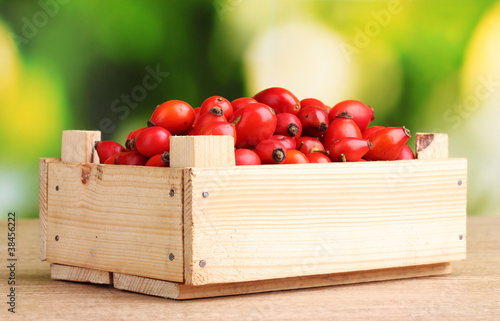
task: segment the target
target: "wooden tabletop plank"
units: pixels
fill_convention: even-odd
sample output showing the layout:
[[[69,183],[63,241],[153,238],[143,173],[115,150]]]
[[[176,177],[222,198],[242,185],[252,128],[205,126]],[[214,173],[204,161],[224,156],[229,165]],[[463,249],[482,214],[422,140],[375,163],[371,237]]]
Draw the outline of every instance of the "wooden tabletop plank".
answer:
[[[118,290],[109,285],[97,285],[51,280],[49,263],[39,261],[38,220],[18,220],[16,227],[16,252],[18,260],[16,264],[16,315],[9,314],[7,303],[0,304],[0,319],[77,320],[154,319],[160,316],[173,320],[228,320],[329,320],[333,319],[408,320],[498,320],[500,314],[500,245],[500,217],[469,217],[467,238],[468,260],[452,263],[452,274],[448,276],[431,277],[309,289],[183,301],[176,301]],[[7,256],[7,221],[0,221],[1,238],[0,249],[5,263]],[[0,294],[5,298],[10,287],[7,283],[8,274],[6,264],[2,264],[0,275]]]

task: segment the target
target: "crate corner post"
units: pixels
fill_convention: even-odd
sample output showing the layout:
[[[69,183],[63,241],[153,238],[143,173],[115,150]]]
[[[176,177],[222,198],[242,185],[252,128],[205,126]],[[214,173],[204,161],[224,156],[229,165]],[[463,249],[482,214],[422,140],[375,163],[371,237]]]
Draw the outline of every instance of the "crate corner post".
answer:
[[[416,133],[416,137],[415,144],[416,142],[415,153],[417,159],[436,159],[447,158],[449,157],[448,142],[448,135],[445,133]]]
[[[100,163],[99,158],[95,149],[95,143],[101,140],[101,131],[71,130],[64,130],[62,134],[61,155],[60,162],[87,163]],[[51,271],[51,278],[61,280],[84,282],[103,284],[112,284],[112,275],[108,272],[73,266],[56,264],[52,263],[50,267]],[[43,255],[45,259],[47,254],[46,241],[46,226],[44,233]],[[47,214],[44,219],[44,224],[50,224],[50,216],[47,209]],[[48,172],[46,165],[45,167],[46,172]]]

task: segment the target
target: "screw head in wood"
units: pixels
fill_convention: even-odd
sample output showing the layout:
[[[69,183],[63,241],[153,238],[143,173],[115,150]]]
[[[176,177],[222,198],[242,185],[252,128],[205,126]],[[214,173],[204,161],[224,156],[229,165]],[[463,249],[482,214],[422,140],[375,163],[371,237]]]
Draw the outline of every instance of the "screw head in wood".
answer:
[[[169,256],[169,260],[172,261],[176,258],[175,257],[173,253],[170,253]]]
[[[202,260],[199,262],[199,266],[202,268],[206,266],[206,261],[205,260]]]
[[[209,192],[207,191],[203,191],[202,195],[205,199],[206,198],[209,196]]]

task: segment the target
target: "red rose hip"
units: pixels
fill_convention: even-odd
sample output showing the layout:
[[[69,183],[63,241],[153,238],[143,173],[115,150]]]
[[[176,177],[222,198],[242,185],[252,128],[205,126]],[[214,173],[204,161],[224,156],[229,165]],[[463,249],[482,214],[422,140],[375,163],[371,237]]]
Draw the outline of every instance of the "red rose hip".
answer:
[[[276,135],[284,135],[292,137],[300,137],[302,133],[302,124],[299,118],[295,115],[288,113],[281,113],[276,115],[277,122],[276,129],[274,133]]]
[[[233,112],[233,107],[231,103],[226,99],[224,97],[218,96],[213,96],[208,98],[202,103],[201,108],[200,115],[205,113],[209,111],[210,109],[214,107],[218,107],[222,109],[225,117],[228,119],[232,116]]]
[[[336,118],[336,116],[345,112],[352,116],[353,120],[358,126],[361,131],[363,131],[367,128],[369,124],[374,118],[374,113],[372,108],[359,101],[355,100],[345,100],[337,104],[330,110],[329,115],[330,123]]]
[[[279,164],[284,162],[286,158],[286,149],[283,144],[276,140],[267,139],[262,141],[255,147],[255,151],[261,160],[262,164]]]
[[[164,153],[156,155],[152,157],[146,162],[145,166],[162,167],[169,167],[170,160],[170,156],[169,152],[164,152]]]
[[[370,135],[369,139],[372,144],[372,148],[362,157],[367,160],[395,160],[400,154],[410,137],[410,131],[404,127],[387,127],[376,132]]]
[[[114,159],[114,164],[121,165],[132,165],[141,166],[145,165],[148,160],[148,158],[142,155],[137,151],[128,151],[117,154]]]
[[[195,112],[191,106],[187,103],[179,100],[170,100],[158,106],[154,111],[148,123],[148,127],[155,126],[159,126],[165,128],[173,135],[181,135],[187,133],[193,124],[195,119]]]
[[[324,146],[327,148],[332,144],[338,140],[345,137],[349,137],[362,138],[362,134],[359,128],[352,118],[348,113],[342,113],[335,118],[330,124],[322,140]]]
[[[287,150],[286,153],[286,159],[284,163],[285,164],[293,164],[310,163],[309,159],[301,152],[297,150]]]
[[[259,157],[253,150],[241,148],[242,149],[236,149],[235,152],[235,162],[237,166],[240,165],[260,165],[261,161]]]
[[[253,98],[260,103],[265,104],[274,109],[275,113],[277,114],[285,112],[286,113],[297,114],[300,110],[301,107],[298,98],[294,95],[289,90],[279,87],[272,87],[264,90],[256,94]]]
[[[252,103],[234,112],[230,120],[231,123],[235,123],[235,126],[237,134],[236,148],[254,148],[258,143],[271,137],[275,131],[277,122],[275,113],[269,106],[259,103]]]
[[[171,133],[167,129],[157,126],[148,128],[139,134],[132,142],[132,146],[136,148],[139,153],[148,158],[152,157],[158,154],[161,154],[166,151],[169,151],[170,147],[170,141]]]
[[[323,135],[328,129],[329,123],[328,115],[325,110],[319,107],[315,106],[308,106],[310,107],[302,108],[297,115],[301,122],[303,127],[302,131],[305,136],[319,137]]]
[[[126,150],[122,145],[113,141],[97,141],[95,144],[95,148],[98,154],[100,161],[100,163],[104,163],[110,157]]]
[[[371,145],[367,140],[351,137],[344,137],[329,146],[328,150],[330,159],[334,162],[339,162],[343,161],[354,162],[359,161],[369,150]]]
[[[415,159],[415,156],[411,148],[407,145],[405,145],[402,150],[398,156],[395,160],[408,160]]]

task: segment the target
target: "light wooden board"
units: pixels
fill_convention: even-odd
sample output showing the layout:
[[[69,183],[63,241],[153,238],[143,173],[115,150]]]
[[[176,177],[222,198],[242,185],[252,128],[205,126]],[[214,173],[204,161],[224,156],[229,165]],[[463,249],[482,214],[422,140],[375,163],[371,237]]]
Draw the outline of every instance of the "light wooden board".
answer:
[[[427,159],[448,158],[449,154],[448,147],[448,135],[445,133],[416,133],[416,137],[415,141],[416,145],[416,159]]]
[[[47,178],[48,174],[48,163],[61,160],[57,158],[40,158],[39,163],[39,236],[40,254],[40,258],[42,261],[46,261],[46,244],[47,222],[47,186],[48,182]]]
[[[185,283],[195,285],[214,284],[387,268],[439,263],[464,259],[466,255],[466,213],[467,163],[465,159],[441,159],[382,162],[291,165],[243,166],[222,169],[185,169]],[[208,191],[208,198],[202,195]]]
[[[1,320],[157,320],[163,317],[170,320],[238,320],[242,321],[307,320],[367,320],[384,321],[410,320],[414,321],[429,320],[498,320],[500,312],[500,239],[497,234],[500,229],[500,211],[486,216],[473,213],[468,217],[467,252],[468,256],[466,260],[452,263],[452,273],[446,276],[414,278],[410,279],[326,287],[298,290],[182,301],[168,300],[157,297],[115,289],[110,286],[51,280],[49,264],[39,260],[38,228],[39,222],[33,219],[18,219],[17,224],[18,239],[16,251],[19,255],[16,289],[17,306],[15,314],[7,312],[7,303],[0,311]],[[8,295],[7,273],[0,272],[0,290],[3,295]],[[7,253],[8,242],[0,241],[0,253]],[[7,231],[7,220],[0,220],[0,231]]]
[[[66,130],[64,130],[62,134],[61,159],[64,162],[99,163],[99,158],[94,146],[95,142],[101,140],[101,131]]]
[[[198,167],[222,167],[235,166],[234,141],[233,137],[229,136],[172,136],[170,139],[170,168]]]
[[[183,169],[177,169],[111,165],[84,164],[55,162],[50,164],[48,178],[48,220],[47,243],[47,261],[62,264],[112,272],[118,272],[179,282],[183,282],[183,244],[182,233]]]
[[[266,280],[236,283],[216,284],[199,286],[195,286],[133,276],[115,273],[113,275],[114,283],[114,287],[119,289],[167,298],[176,299],[188,299],[234,295],[296,289],[369,282],[436,275],[443,275],[451,273],[451,266],[449,262],[429,265],[411,266],[396,268],[366,271],[350,272],[334,274]]]
[[[61,265],[57,264],[51,264],[51,268],[50,271],[52,279],[61,280],[80,282],[99,284],[112,284],[112,273],[105,271],[96,270],[78,267]]]

